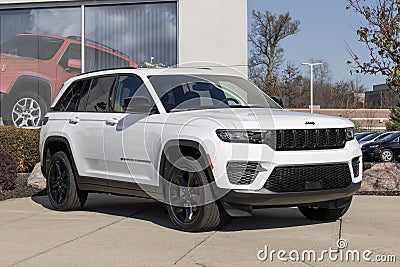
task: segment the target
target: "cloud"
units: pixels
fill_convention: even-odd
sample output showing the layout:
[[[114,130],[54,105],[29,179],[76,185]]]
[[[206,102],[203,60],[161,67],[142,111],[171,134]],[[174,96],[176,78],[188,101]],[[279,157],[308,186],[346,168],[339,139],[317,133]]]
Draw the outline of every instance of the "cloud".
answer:
[[[31,22],[31,25],[29,31],[30,33],[41,34],[46,34],[60,36],[64,37],[71,36],[81,36],[81,13],[80,8],[55,8],[53,9],[35,9],[31,10],[29,14]]]
[[[155,61],[170,65],[176,64],[177,36],[177,31],[176,6],[173,4],[148,4],[109,7],[105,8],[97,7],[87,9],[86,18],[86,31],[88,39],[92,39],[112,47],[133,57],[136,62],[140,64],[144,61],[150,61],[150,57],[155,57]],[[103,22],[106,17],[106,23]]]

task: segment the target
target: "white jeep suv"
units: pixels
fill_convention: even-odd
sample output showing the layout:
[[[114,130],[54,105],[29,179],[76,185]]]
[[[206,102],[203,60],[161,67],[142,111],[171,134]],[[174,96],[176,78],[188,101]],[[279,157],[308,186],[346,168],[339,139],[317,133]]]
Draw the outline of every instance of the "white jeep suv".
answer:
[[[48,197],[53,207],[58,210],[77,210],[85,204],[88,192],[103,192],[152,198],[165,202],[171,220],[179,229],[187,231],[206,231],[218,228],[222,222],[222,215],[226,213],[231,216],[249,216],[255,208],[296,206],[307,217],[314,220],[334,220],[345,214],[351,204],[352,196],[360,186],[362,178],[361,149],[353,135],[353,124],[347,119],[313,114],[292,112],[285,110],[245,78],[235,74],[229,74],[210,69],[128,69],[108,70],[84,74],[67,81],[43,121],[40,143],[42,170],[47,180]]]

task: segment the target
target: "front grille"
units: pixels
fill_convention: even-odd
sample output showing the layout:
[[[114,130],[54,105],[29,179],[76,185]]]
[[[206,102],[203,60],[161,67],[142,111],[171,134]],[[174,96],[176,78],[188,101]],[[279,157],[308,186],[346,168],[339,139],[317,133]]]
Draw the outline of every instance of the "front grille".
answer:
[[[248,185],[252,183],[262,168],[260,167],[258,162],[229,162],[227,165],[227,172],[228,178],[231,184],[244,185]]]
[[[276,135],[276,151],[301,150],[329,149],[344,148],[346,140],[346,136],[345,129],[337,129],[334,128],[330,129],[306,130],[277,130]]]
[[[331,164],[329,165],[318,165],[296,166],[288,166],[275,168],[264,185],[264,188],[274,192],[292,192],[307,191],[343,188],[349,186],[352,181],[350,170],[348,164]]]

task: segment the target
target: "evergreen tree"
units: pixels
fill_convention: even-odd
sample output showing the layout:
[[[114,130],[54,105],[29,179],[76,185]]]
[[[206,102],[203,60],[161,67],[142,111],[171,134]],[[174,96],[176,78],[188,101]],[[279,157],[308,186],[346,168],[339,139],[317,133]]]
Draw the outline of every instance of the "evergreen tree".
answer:
[[[395,107],[391,109],[391,113],[389,118],[389,122],[386,123],[386,126],[387,130],[392,131],[396,131],[400,130],[400,103],[398,103]]]

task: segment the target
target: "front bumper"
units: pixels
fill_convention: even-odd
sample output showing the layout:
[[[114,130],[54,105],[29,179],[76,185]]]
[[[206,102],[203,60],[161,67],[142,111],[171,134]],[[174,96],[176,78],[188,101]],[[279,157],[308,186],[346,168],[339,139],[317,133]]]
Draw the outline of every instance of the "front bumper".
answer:
[[[363,149],[362,151],[363,161],[369,162],[371,161],[375,161],[379,160],[380,156],[379,152],[381,151],[378,149]]]
[[[255,191],[239,190],[231,190],[220,200],[226,203],[234,205],[257,206],[295,206],[307,204],[323,202],[345,198],[353,195],[361,186],[361,182],[353,183],[349,186],[345,188],[325,190],[294,192],[280,193],[272,192],[266,189],[263,189]]]
[[[213,164],[213,175],[217,186],[222,189],[235,190],[246,190],[254,192],[262,190],[266,182],[271,175],[275,168],[284,167],[335,164],[347,164],[351,172],[351,178],[353,183],[361,182],[362,178],[362,163],[360,157],[359,171],[359,175],[355,176],[352,164],[353,159],[362,156],[361,150],[357,140],[347,142],[345,148],[339,149],[283,151],[275,151],[266,145],[252,145],[242,144],[220,143],[217,149],[213,153],[213,149],[205,148],[211,156],[211,160]],[[260,167],[259,171],[254,179],[249,183],[245,184],[233,183],[229,176],[228,165],[232,163],[244,164],[249,163],[257,163]]]

